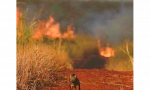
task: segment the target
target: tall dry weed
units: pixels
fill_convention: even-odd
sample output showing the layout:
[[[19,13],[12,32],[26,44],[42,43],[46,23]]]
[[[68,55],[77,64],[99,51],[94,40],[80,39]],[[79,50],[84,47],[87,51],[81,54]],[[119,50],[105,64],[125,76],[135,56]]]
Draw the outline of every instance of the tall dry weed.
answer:
[[[70,69],[72,68],[70,60],[65,51],[62,50],[60,51],[59,52],[52,47],[47,45],[41,44],[35,45],[37,44],[30,44],[26,45],[17,45],[17,89],[20,90],[36,90],[41,88],[39,87],[46,86],[51,86],[58,85],[58,81],[62,80],[61,79],[61,74],[59,71],[63,69]]]

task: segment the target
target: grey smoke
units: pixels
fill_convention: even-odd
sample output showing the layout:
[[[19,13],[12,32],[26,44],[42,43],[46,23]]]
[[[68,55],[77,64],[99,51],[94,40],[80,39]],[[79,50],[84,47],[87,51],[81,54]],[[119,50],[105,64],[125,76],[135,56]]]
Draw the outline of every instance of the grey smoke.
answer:
[[[96,37],[102,40],[103,42],[112,44],[114,45],[119,44],[119,43],[124,41],[125,39],[129,39],[133,40],[133,10],[132,8],[128,8],[124,7],[121,6],[119,11],[114,11],[106,10],[102,12],[96,13],[89,13],[86,20],[85,18],[82,22],[83,22],[83,26],[85,31],[83,32],[89,33],[91,36]]]
[[[123,1],[120,5],[120,9],[118,10],[114,10],[106,9],[98,11],[98,7],[96,8],[97,10],[95,10],[94,5],[91,6],[85,9],[81,2],[68,2],[71,3],[67,6],[62,5],[64,4],[58,3],[50,3],[50,6],[48,2],[34,3],[32,2],[30,3],[25,4],[27,5],[21,6],[22,13],[23,12],[28,8],[27,17],[29,22],[32,20],[35,15],[37,16],[36,20],[40,20],[44,19],[47,20],[47,19],[51,14],[55,13],[57,15],[54,15],[56,20],[60,23],[61,27],[66,27],[69,23],[70,25],[69,15],[70,13],[74,18],[75,16],[74,22],[73,20],[75,27],[76,25],[76,33],[86,33],[94,37],[101,39],[103,42],[113,44],[111,45],[116,45],[122,42],[126,39],[130,39],[133,40],[133,7],[125,7],[123,3]],[[74,11],[73,12],[69,12],[66,10],[70,9],[65,7],[68,7],[73,8]],[[41,8],[42,9],[45,11],[39,14]],[[76,12],[80,14],[72,14],[72,13]],[[83,15],[82,13],[83,11]],[[90,9],[92,10],[89,10]],[[94,10],[96,11],[93,11]]]

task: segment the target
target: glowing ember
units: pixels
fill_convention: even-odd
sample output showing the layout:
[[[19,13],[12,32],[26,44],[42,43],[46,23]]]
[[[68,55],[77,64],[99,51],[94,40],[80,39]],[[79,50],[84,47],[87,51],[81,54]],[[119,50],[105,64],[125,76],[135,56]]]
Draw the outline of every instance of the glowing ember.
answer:
[[[109,46],[102,48],[101,45],[100,40],[98,40],[98,45],[99,53],[101,56],[108,57],[113,57],[115,52],[113,48],[107,47]]]

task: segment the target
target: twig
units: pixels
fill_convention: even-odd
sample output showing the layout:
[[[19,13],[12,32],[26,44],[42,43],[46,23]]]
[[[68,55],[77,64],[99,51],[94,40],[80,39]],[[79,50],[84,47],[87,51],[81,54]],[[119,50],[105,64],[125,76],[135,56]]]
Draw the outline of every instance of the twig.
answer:
[[[126,41],[126,52],[125,50],[121,48],[121,49],[124,53],[128,55],[129,58],[131,63],[132,63],[132,67],[133,65],[133,58],[130,54],[128,47],[128,41]]]

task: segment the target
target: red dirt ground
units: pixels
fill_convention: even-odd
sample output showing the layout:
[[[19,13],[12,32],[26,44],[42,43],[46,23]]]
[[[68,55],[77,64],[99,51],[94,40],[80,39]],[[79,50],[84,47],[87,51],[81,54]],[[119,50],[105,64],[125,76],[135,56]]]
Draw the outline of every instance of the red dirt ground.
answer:
[[[41,90],[69,90],[68,78],[70,74],[75,73],[78,77],[80,81],[81,85],[81,90],[133,90],[133,71],[129,71],[125,72],[121,71],[111,71],[103,69],[73,69],[75,70],[71,70],[63,71],[63,74],[66,79],[67,77],[67,82],[66,80],[62,82],[61,83],[59,87],[47,88],[46,87]]]

